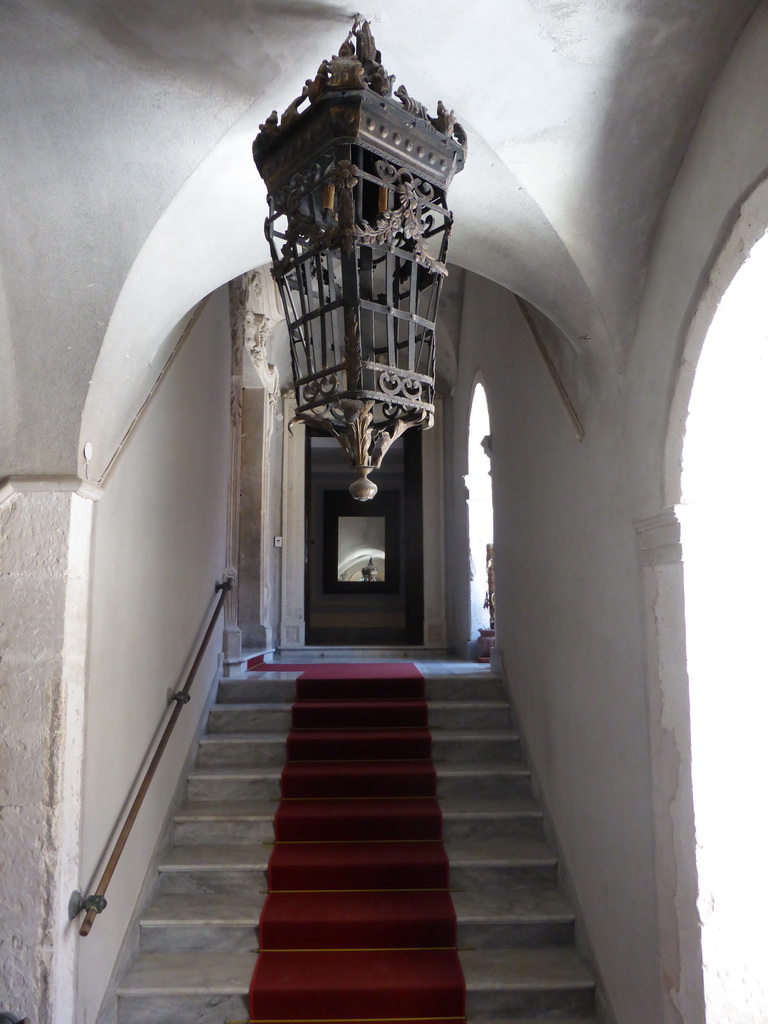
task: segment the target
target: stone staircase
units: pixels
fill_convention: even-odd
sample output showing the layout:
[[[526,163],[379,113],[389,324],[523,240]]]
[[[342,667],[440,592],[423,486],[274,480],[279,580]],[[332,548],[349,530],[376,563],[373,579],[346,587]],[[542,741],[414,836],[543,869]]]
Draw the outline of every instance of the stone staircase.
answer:
[[[467,1013],[469,1022],[532,1024],[594,1024],[594,984],[573,943],[574,915],[557,887],[557,862],[542,840],[542,814],[530,794],[530,783],[500,679],[481,669],[452,672],[420,665],[425,671],[446,849],[450,858],[452,893],[458,920],[458,943],[467,985]],[[247,992],[255,961],[258,919],[265,897],[265,872],[268,860],[295,675],[253,673],[241,678],[222,679],[188,784],[188,801],[176,815],[173,844],[160,862],[158,893],[140,920],[140,954],[118,988],[118,1024],[215,1024],[247,1020]]]

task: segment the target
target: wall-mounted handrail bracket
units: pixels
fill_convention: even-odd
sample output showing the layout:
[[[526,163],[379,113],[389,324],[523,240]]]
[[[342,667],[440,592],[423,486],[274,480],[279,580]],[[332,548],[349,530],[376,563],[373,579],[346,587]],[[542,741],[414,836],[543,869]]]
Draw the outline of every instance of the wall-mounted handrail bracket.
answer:
[[[176,701],[180,704],[184,704],[188,703],[191,699],[190,694],[183,691],[179,691],[173,694],[172,694],[169,700],[169,703]]]
[[[97,894],[92,894],[84,898],[78,890],[72,894],[70,902],[70,918],[73,918],[85,910],[87,912],[92,910],[96,915],[100,913],[107,907],[107,900],[103,895]]]

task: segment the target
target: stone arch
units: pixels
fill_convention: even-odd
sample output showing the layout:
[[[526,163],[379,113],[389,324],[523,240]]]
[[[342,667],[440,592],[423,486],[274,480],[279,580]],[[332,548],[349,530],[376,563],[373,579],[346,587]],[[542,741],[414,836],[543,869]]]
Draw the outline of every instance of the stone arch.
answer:
[[[491,611],[488,606],[487,553],[488,546],[493,544],[493,504],[491,470],[491,439],[490,414],[482,375],[478,371],[472,385],[467,426],[467,474],[464,478],[467,492],[467,537],[469,561],[469,627],[470,643],[476,643],[478,636],[478,630],[492,628]]]
[[[686,334],[681,361],[674,386],[665,441],[663,480],[665,504],[671,508],[680,502],[682,459],[688,410],[697,367],[707,334],[718,306],[731,282],[754,244],[762,235],[768,222],[768,174],[766,174],[738,207],[726,240],[715,257],[705,285],[697,301],[695,310]]]
[[[256,132],[261,111],[252,107],[229,130],[178,191],[148,235],[126,277],[111,316],[94,369],[82,415],[79,451],[83,476],[82,448],[89,441],[94,449],[89,478],[100,479],[168,359],[205,298],[222,285],[268,260],[267,245],[256,228],[264,217],[259,194],[248,176],[252,174],[250,163],[239,158],[245,147],[246,153]]]
[[[764,846],[768,831],[758,811],[768,772],[755,724],[764,720],[768,705],[761,637],[768,608],[763,579],[768,572],[768,550],[764,541],[764,510],[768,497],[768,422],[763,410],[768,378],[768,306],[764,299],[764,283],[768,267],[768,181],[763,180],[741,205],[737,219],[717,257],[689,328],[672,405],[666,444],[665,487],[679,525],[683,570],[680,587],[684,616],[679,623],[690,710],[691,787],[694,820],[690,844],[695,840],[696,899],[701,931],[701,955],[704,1011],[710,1024],[751,1022],[764,1009],[768,995],[762,969],[768,949],[761,925],[768,903],[739,867],[740,850]]]

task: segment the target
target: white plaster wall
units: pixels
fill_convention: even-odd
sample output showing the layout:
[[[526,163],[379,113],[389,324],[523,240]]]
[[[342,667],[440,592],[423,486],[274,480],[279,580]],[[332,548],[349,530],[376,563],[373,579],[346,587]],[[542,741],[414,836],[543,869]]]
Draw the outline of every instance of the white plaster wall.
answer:
[[[230,345],[227,289],[214,292],[108,479],[96,518],[94,535],[91,646],[87,698],[81,884],[92,892],[110,836],[166,711],[169,694],[180,687],[213,600],[214,582],[221,577],[225,564],[226,497],[230,434]],[[185,757],[215,673],[221,633],[217,630],[180,720],[108,892],[108,907],[80,945],[78,1020],[88,1024],[97,1013]]]
[[[454,401],[455,450],[465,450],[471,384],[479,370],[486,382],[493,446],[494,540],[497,598],[497,640],[534,767],[578,896],[588,937],[596,954],[607,992],[621,1024],[645,1024],[659,1019],[660,989],[656,927],[651,768],[645,686],[644,629],[640,576],[627,480],[626,451],[616,426],[622,421],[618,389],[592,395],[583,443],[579,441],[512,295],[473,275],[467,275],[458,385]],[[462,522],[462,509],[454,505],[455,522]]]

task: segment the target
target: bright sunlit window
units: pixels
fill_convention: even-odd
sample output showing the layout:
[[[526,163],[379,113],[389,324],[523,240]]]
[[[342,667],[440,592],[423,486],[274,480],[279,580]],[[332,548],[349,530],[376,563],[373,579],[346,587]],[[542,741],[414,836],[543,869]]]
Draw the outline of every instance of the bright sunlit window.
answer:
[[[768,1019],[768,891],[764,883],[762,865],[768,844],[768,738],[768,234],[753,249],[723,297],[706,338],[695,379],[684,446],[682,526],[685,580],[686,636],[691,706],[694,798],[707,1024],[764,1024]]]
[[[479,382],[474,391],[470,414],[468,448],[468,474],[465,479],[469,495],[468,504],[469,538],[471,565],[470,600],[471,634],[470,639],[477,639],[477,630],[489,627],[490,617],[486,602],[487,588],[486,557],[487,545],[493,544],[493,517],[491,469],[490,460],[482,442],[490,435],[489,414],[485,390]]]

